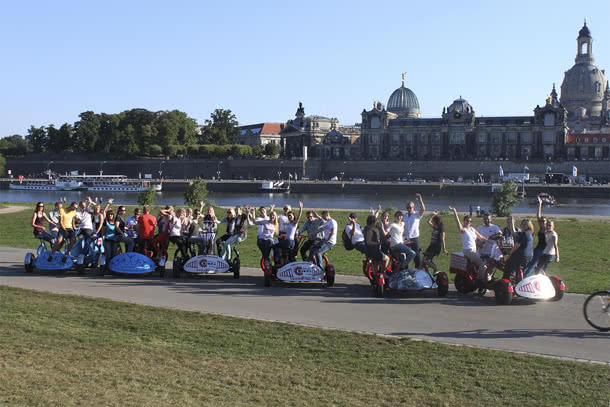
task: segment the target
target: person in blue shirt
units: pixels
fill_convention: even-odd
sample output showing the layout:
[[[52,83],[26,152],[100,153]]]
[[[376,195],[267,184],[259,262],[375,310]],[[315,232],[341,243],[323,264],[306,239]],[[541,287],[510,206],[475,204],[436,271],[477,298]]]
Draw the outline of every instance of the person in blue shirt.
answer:
[[[510,256],[505,265],[503,278],[509,279],[511,275],[518,275],[519,267],[525,267],[532,258],[533,256],[533,251],[532,246],[533,238],[532,234],[533,228],[532,222],[527,219],[521,220],[519,231],[515,231],[514,219],[511,215],[509,218],[510,226],[513,232],[514,240],[514,245],[510,252]]]

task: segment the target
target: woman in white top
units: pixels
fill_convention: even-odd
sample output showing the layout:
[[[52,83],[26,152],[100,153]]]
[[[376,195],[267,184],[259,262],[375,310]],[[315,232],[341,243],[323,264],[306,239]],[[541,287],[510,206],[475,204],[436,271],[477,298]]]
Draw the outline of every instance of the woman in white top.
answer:
[[[169,217],[169,242],[176,244],[181,253],[183,259],[187,259],[186,246],[184,241],[182,237],[183,230],[183,226],[185,222],[185,215],[184,210],[180,207],[175,215],[172,208]]]
[[[548,219],[547,218],[545,226],[545,241],[546,245],[542,255],[535,269],[535,273],[539,273],[546,270],[553,261],[560,262],[559,250],[558,245],[558,236],[554,229],[554,222]]]
[[[278,243],[279,247],[283,252],[288,251],[289,258],[290,262],[295,260],[293,250],[295,246],[295,236],[302,213],[303,206],[302,202],[299,202],[299,211],[297,217],[289,206],[284,217],[286,218],[280,226],[283,230],[279,232],[279,236]],[[286,205],[284,209],[286,210]]]
[[[478,239],[482,241],[488,241],[488,239],[480,234],[472,225],[472,220],[471,216],[467,215],[464,216],[464,226],[460,221],[456,209],[450,206],[449,209],[453,211],[458,229],[461,236],[464,256],[469,260],[476,265],[477,271],[477,279],[476,284],[478,289],[483,289],[485,286],[483,279],[484,279],[484,268],[485,264],[478,254],[476,242]]]
[[[258,209],[260,216],[255,218],[255,209],[251,208],[249,213],[248,220],[250,224],[254,224],[258,226],[257,239],[257,245],[260,250],[265,263],[265,269],[271,266],[269,255],[272,249],[274,249],[274,257],[276,257],[276,253],[275,236],[279,230],[277,215],[272,211],[269,217],[266,216],[266,209],[262,207]]]
[[[405,244],[403,235],[405,226],[403,213],[400,211],[395,212],[395,219],[386,230],[390,237],[390,250],[392,254],[398,261],[399,267],[407,267],[410,262],[414,259],[416,255],[415,251]]]

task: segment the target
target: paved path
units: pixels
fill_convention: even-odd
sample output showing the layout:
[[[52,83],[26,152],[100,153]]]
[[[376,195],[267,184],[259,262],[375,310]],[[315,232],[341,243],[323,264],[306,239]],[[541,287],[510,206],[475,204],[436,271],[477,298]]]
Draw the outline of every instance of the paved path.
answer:
[[[242,277],[235,281],[231,275],[210,276],[179,280],[150,277],[145,278],[83,277],[70,272],[60,278],[53,273],[25,275],[23,271],[23,256],[27,251],[22,249],[0,248],[0,285],[19,287],[51,292],[99,297],[150,305],[293,323],[346,330],[410,337],[428,340],[591,361],[610,363],[610,336],[592,330],[583,319],[582,308],[585,296],[577,294],[566,294],[562,301],[553,303],[542,302],[536,303],[517,298],[511,306],[496,306],[493,296],[466,296],[457,294],[451,285],[447,298],[438,298],[433,291],[408,295],[389,295],[385,298],[373,298],[367,279],[353,276],[337,276],[336,286],[330,289],[320,284],[296,284],[276,283],[273,287],[263,288],[262,273],[254,269],[242,269]]]

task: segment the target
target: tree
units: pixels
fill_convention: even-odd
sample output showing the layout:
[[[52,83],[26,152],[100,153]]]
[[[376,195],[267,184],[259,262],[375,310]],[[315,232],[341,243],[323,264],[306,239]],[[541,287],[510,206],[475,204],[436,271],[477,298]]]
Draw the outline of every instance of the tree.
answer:
[[[186,205],[191,206],[198,206],[201,201],[206,201],[207,195],[207,185],[205,181],[201,179],[195,179],[187,188],[184,193],[184,201]]]
[[[96,146],[98,145],[100,126],[100,116],[91,111],[86,111],[79,115],[80,120],[76,122],[74,126],[75,143],[75,150],[78,152],[96,152]]]
[[[493,194],[492,205],[494,212],[497,216],[507,216],[511,213],[512,207],[520,201],[517,196],[518,186],[516,183],[511,180],[510,181],[503,183],[500,189],[495,190]]]
[[[36,127],[32,125],[28,130],[28,134],[26,138],[33,152],[38,153],[46,151],[48,143],[47,133],[45,127]]]
[[[211,119],[205,121],[200,144],[212,144],[221,145],[234,143],[237,130],[238,122],[236,117],[230,110],[220,109],[216,109],[211,115]]]
[[[270,144],[266,144],[264,149],[265,155],[272,157],[276,157],[280,154],[281,150],[281,148],[279,144],[275,144],[269,143]]]
[[[8,137],[0,139],[0,154],[7,156],[13,156],[13,157],[26,155],[28,152],[28,145],[26,141],[22,136],[18,135],[13,135]]]
[[[154,204],[156,200],[156,192],[153,187],[151,187],[145,191],[141,192],[138,197],[138,204],[143,206],[146,205],[154,205]]]
[[[0,157],[0,176],[4,176],[4,173],[6,161],[4,157],[1,154]]]

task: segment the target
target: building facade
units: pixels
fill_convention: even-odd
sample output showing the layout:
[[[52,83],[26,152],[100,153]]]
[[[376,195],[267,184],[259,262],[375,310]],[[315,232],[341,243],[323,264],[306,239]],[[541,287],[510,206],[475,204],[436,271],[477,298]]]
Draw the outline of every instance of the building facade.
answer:
[[[531,116],[476,117],[474,108],[461,96],[442,110],[441,118],[421,118],[419,102],[414,92],[404,86],[404,73],[402,85],[391,94],[386,107],[380,102],[374,102],[372,109],[362,111],[360,142],[361,156],[371,159],[433,160],[494,159],[521,160],[544,160],[573,157],[583,154],[594,159],[608,159],[608,149],[603,146],[593,150],[590,145],[583,147],[573,140],[583,139],[567,137],[572,133],[577,134],[592,132],[610,135],[610,90],[603,70],[599,70],[593,63],[592,40],[586,21],[577,38],[577,54],[574,65],[565,75],[559,98],[554,84],[550,94],[543,106],[536,106]]]
[[[253,146],[271,144],[280,144],[280,131],[284,128],[284,124],[276,123],[260,123],[258,124],[246,125],[237,127],[237,133],[236,140],[237,144]]]

